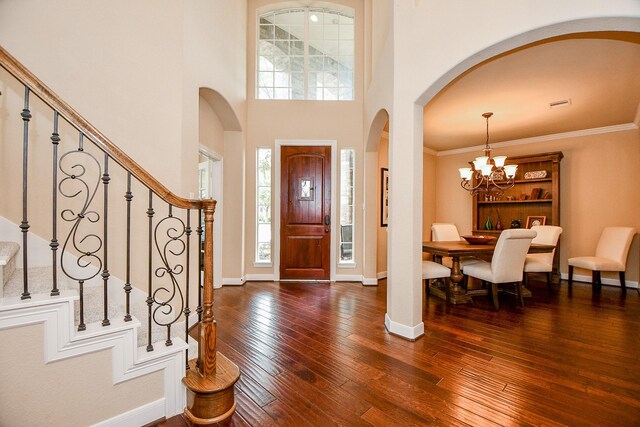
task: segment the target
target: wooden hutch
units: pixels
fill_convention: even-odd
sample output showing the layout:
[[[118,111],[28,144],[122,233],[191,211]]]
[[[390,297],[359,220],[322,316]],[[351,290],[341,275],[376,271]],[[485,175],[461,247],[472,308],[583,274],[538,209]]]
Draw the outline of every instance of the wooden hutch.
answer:
[[[499,219],[503,229],[512,228],[512,220],[519,220],[522,228],[527,227],[527,217],[545,217],[545,224],[560,226],[560,162],[563,157],[562,152],[552,152],[526,156],[508,157],[506,164],[517,164],[518,168],[516,173],[514,186],[509,189],[505,190],[504,194],[495,200],[486,200],[481,194],[473,197],[472,221],[473,235],[499,235],[502,231],[496,228]],[[559,241],[554,260],[553,280],[557,282],[559,278]],[[491,229],[486,228],[488,218],[491,224]]]

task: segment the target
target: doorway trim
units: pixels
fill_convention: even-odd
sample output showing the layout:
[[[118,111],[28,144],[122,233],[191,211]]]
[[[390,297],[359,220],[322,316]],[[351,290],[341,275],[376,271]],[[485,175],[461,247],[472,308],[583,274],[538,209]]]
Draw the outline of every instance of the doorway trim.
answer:
[[[281,148],[284,146],[331,146],[331,217],[330,250],[330,281],[335,281],[336,275],[336,257],[337,253],[336,244],[336,228],[337,210],[336,206],[337,198],[336,194],[337,186],[337,140],[281,140],[277,139],[275,142],[275,155],[274,172],[275,176],[274,195],[277,195],[272,200],[274,210],[273,221],[274,221],[273,248],[272,256],[275,282],[280,280],[280,218],[281,214],[280,205],[281,177]]]
[[[223,237],[223,197],[223,156],[205,146],[200,145],[199,149],[199,153],[208,159],[209,175],[209,188],[212,196],[216,201],[215,218],[213,227],[214,241],[213,255],[214,277],[214,288],[220,288],[223,284],[222,259]]]

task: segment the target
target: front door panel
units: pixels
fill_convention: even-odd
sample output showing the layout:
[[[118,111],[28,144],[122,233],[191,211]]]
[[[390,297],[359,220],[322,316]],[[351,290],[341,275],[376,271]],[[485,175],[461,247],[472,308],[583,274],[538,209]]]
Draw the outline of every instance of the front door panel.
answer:
[[[331,189],[331,148],[327,146],[310,147],[306,146],[283,146],[281,154],[281,232],[280,279],[329,280],[330,276]]]

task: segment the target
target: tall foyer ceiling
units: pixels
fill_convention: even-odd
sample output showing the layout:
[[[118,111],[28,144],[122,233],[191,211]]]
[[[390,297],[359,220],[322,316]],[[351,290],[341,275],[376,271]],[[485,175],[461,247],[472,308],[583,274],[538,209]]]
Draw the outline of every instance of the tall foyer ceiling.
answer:
[[[489,121],[490,143],[630,123],[637,117],[640,101],[640,33],[610,33],[581,34],[548,40],[498,56],[469,70],[440,92],[424,109],[424,145],[438,151],[481,145],[485,143],[485,120],[481,115],[489,110],[495,114]],[[571,99],[571,106],[550,108],[549,103]]]

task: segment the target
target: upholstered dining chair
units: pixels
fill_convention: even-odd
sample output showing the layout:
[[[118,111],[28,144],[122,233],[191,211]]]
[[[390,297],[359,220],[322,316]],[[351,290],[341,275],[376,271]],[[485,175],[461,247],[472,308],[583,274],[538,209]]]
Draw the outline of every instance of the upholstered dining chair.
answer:
[[[433,223],[431,227],[432,233],[432,241],[436,242],[447,241],[462,241],[461,237],[455,224],[451,223]],[[472,257],[464,257],[460,258],[460,267],[478,261],[478,258]],[[449,256],[442,259],[442,264],[452,269],[452,260]]]
[[[429,281],[432,279],[445,279],[450,277],[451,272],[450,268],[436,262],[431,261],[427,260],[422,260],[422,277],[424,281],[425,289],[428,296],[429,292]],[[448,299],[448,291],[447,293],[447,301]]]
[[[568,261],[569,269],[568,273],[569,287],[572,287],[574,266],[592,271],[592,285],[593,291],[601,287],[601,272],[619,272],[619,276],[622,292],[626,292],[625,275],[627,257],[631,244],[636,233],[636,229],[632,227],[605,227],[603,230],[596,248],[595,256],[585,256],[569,258]]]
[[[457,228],[455,224],[449,223],[433,223],[431,227],[432,235],[432,241],[460,241],[461,239]]]
[[[463,267],[463,273],[468,276],[477,278],[483,281],[491,283],[491,292],[494,308],[499,311],[498,290],[498,284],[515,284],[516,290],[516,295],[522,307],[524,307],[524,301],[522,293],[522,285],[524,262],[532,240],[537,234],[534,230],[528,229],[509,229],[503,231],[498,239],[491,262],[481,261],[467,265]]]
[[[528,273],[546,273],[547,285],[549,292],[551,292],[551,273],[553,269],[553,261],[555,252],[555,248],[552,253],[527,254],[525,259],[524,270],[524,286],[526,287],[528,283]],[[531,243],[540,244],[551,245],[555,247],[562,232],[562,228],[558,226],[546,225],[534,226],[530,228],[538,233]]]

